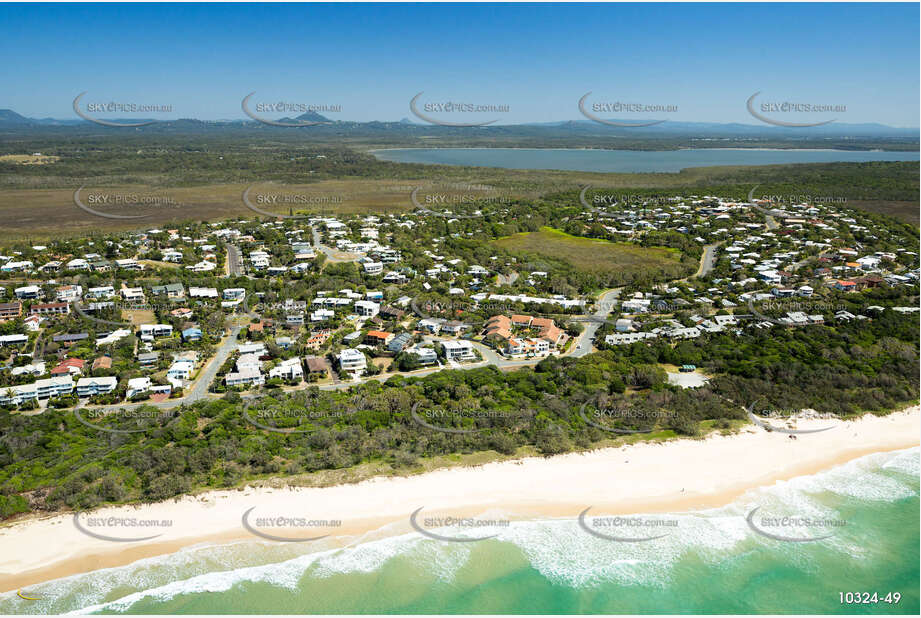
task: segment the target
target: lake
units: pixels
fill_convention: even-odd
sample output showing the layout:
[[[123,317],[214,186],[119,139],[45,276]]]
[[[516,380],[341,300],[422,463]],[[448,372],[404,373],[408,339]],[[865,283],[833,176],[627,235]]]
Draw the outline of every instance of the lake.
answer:
[[[919,161],[919,152],[821,150],[727,149],[691,149],[671,151],[644,151],[580,149],[448,148],[413,148],[409,149],[388,149],[372,151],[379,159],[397,162],[522,169],[550,169],[595,172],[616,172],[627,173],[660,172],[676,173],[689,167],[736,165],[760,165],[802,163],[889,161]]]

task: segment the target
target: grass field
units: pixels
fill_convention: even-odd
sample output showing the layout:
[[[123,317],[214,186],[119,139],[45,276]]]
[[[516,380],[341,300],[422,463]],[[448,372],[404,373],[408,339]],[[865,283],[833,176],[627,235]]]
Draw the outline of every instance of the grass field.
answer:
[[[32,154],[8,154],[6,155],[0,155],[0,163],[10,163],[18,165],[41,165],[53,163],[59,160],[59,157],[50,155]]]
[[[139,326],[142,324],[150,324],[156,321],[155,313],[151,310],[124,310],[122,313],[122,318],[128,320],[133,326]]]
[[[201,182],[200,170],[190,169],[182,187],[169,182],[173,176],[163,172],[89,173],[90,161],[69,171],[49,176],[22,175],[25,169],[34,172],[55,169],[62,164],[25,166],[7,161],[0,169],[0,241],[39,240],[63,236],[85,237],[95,233],[147,229],[171,223],[263,216],[246,208],[241,196],[250,186],[250,201],[262,210],[287,215],[293,206],[296,212],[331,214],[408,212],[414,209],[409,197],[415,187],[424,187],[417,197],[424,206],[427,193],[527,199],[542,197],[568,205],[577,205],[577,192],[584,186],[622,191],[721,195],[743,199],[755,185],[765,194],[841,195],[847,199],[845,206],[881,213],[918,225],[918,164],[811,164],[776,166],[690,168],[677,173],[615,174],[545,170],[520,170],[391,164],[379,172],[389,177],[350,176],[291,185],[267,182]],[[170,197],[170,204],[113,207],[100,204],[93,209],[113,214],[147,215],[137,219],[108,219],[85,212],[74,203],[74,189],[86,185],[80,194],[86,205],[91,194],[135,194],[154,197]],[[259,194],[294,201],[257,202]],[[492,192],[464,189],[466,185],[494,187]],[[296,176],[304,179],[302,169]]]
[[[494,243],[502,248],[515,253],[533,253],[562,260],[581,271],[594,272],[656,270],[666,270],[673,271],[684,268],[680,262],[680,251],[668,248],[647,248],[625,243],[618,243],[573,236],[549,227],[543,227],[537,232],[521,233],[499,239]]]
[[[412,189],[423,182],[363,180],[325,181],[312,184],[283,186],[264,183],[249,185],[230,184],[172,188],[168,189],[146,186],[86,187],[80,191],[80,201],[94,210],[108,214],[146,216],[135,219],[110,219],[96,216],[79,208],[74,201],[74,190],[65,189],[13,190],[0,191],[0,240],[40,239],[63,236],[87,236],[93,233],[143,229],[179,222],[264,217],[246,207],[242,199],[243,191],[250,187],[249,201],[259,209],[278,214],[289,214],[289,207],[259,202],[259,195],[265,199],[278,195],[276,204],[288,198],[295,212],[323,214],[413,211],[410,199]],[[127,204],[118,207],[89,202],[90,197],[107,196],[111,198],[131,195],[170,198],[170,204]]]

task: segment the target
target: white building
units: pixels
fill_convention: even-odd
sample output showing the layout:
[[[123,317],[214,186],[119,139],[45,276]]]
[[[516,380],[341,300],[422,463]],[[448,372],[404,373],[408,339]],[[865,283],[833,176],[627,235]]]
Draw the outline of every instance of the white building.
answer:
[[[76,382],[77,394],[80,397],[87,397],[112,392],[117,387],[118,379],[116,376],[107,376],[105,377],[87,377],[81,378]]]
[[[17,298],[22,299],[36,299],[40,297],[41,293],[40,287],[36,285],[29,285],[15,288],[14,292]]]
[[[445,351],[445,355],[448,360],[458,361],[459,360],[467,360],[475,358],[473,351],[473,347],[472,342],[460,340],[450,340],[442,342]]]
[[[379,312],[381,304],[370,301],[364,300],[355,301],[354,307],[357,314],[362,317],[368,317],[368,318],[376,316]]]
[[[188,359],[177,359],[173,363],[167,371],[167,379],[173,384],[182,387],[181,380],[190,380],[194,370],[194,362]]]
[[[72,377],[68,376],[60,376],[39,380],[31,384],[7,387],[0,387],[0,405],[17,405],[30,400],[46,399],[69,394],[73,391],[74,385]]]
[[[299,380],[303,378],[303,368],[298,358],[294,358],[283,361],[269,371],[269,377],[274,378],[279,377],[286,380]]]
[[[367,361],[365,356],[360,350],[348,348],[341,351],[338,356],[338,360],[340,368],[343,372],[348,372],[360,375],[367,369]]]
[[[258,369],[248,366],[236,372],[226,374],[225,379],[225,385],[230,386],[261,385],[265,383],[264,375]]]
[[[115,343],[121,339],[129,336],[133,333],[127,329],[118,329],[105,336],[96,340],[96,346],[98,347]]]
[[[164,324],[142,324],[139,328],[140,335],[142,339],[152,339],[158,337],[167,337],[172,335],[173,331],[172,325]]]
[[[189,296],[192,298],[218,298],[218,293],[216,288],[189,287]]]
[[[149,377],[141,377],[129,379],[127,383],[126,398],[130,399],[136,395],[142,394],[148,392],[150,389],[152,384]]]

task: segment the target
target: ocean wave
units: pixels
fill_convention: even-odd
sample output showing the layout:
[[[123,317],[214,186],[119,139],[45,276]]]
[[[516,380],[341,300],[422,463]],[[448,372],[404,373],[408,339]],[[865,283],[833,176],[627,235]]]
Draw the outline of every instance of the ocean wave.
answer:
[[[869,455],[829,470],[749,491],[725,507],[689,513],[647,515],[651,518],[674,520],[676,525],[630,536],[651,536],[668,532],[664,538],[638,543],[611,542],[586,533],[573,518],[513,522],[510,526],[480,531],[497,537],[478,543],[446,543],[427,538],[396,523],[351,541],[347,547],[287,544],[250,541],[218,546],[198,546],[165,556],[141,560],[126,566],[100,570],[29,587],[43,601],[23,602],[10,592],[0,596],[0,613],[87,613],[101,611],[124,611],[143,599],[166,601],[182,594],[220,593],[246,582],[262,582],[294,591],[303,577],[329,578],[340,574],[377,572],[391,560],[402,558],[431,578],[449,582],[476,553],[495,543],[513,544],[531,566],[549,580],[570,587],[592,587],[608,581],[626,585],[666,586],[673,578],[675,565],[687,557],[715,566],[733,556],[777,547],[779,542],[754,533],[744,518],[757,506],[766,514],[832,518],[840,517],[841,503],[889,502],[918,495],[919,448]],[[868,549],[861,530],[845,527],[821,543],[831,551],[860,558]],[[810,543],[784,543],[783,550],[791,563],[811,571]],[[490,510],[481,517],[513,516]]]

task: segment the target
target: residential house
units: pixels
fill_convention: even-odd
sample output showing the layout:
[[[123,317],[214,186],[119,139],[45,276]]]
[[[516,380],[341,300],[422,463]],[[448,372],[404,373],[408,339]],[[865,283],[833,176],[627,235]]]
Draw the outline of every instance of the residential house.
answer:
[[[56,302],[52,303],[33,304],[30,310],[30,315],[65,315],[70,313],[70,305],[66,302]]]
[[[358,375],[362,375],[367,367],[367,361],[365,355],[359,350],[350,348],[346,348],[341,351],[338,356],[338,361],[341,371]]]
[[[22,304],[18,302],[12,302],[10,303],[0,303],[0,322],[15,319],[22,315]]]
[[[382,331],[371,330],[366,334],[365,339],[370,345],[387,345],[394,337],[393,333]]]
[[[473,351],[473,346],[471,342],[462,340],[448,340],[441,343],[444,348],[446,358],[450,361],[468,360],[475,358]]]
[[[286,380],[301,380],[303,377],[303,368],[298,358],[291,358],[281,362],[269,371],[269,377],[274,378],[279,377]]]
[[[328,374],[330,368],[328,363],[325,358],[313,356],[307,356],[305,359],[308,373],[313,374],[320,375],[324,377]]]
[[[68,375],[82,375],[85,366],[85,362],[83,359],[75,358],[66,358],[50,371],[51,376]]]
[[[184,329],[181,334],[183,342],[191,342],[200,341],[203,335],[201,329],[196,327],[189,327],[191,328]]]
[[[89,397],[102,394],[106,394],[115,390],[119,379],[115,376],[106,376],[104,377],[88,377],[80,378],[76,384],[77,393],[78,397]]]
[[[151,293],[158,296],[165,295],[168,299],[175,300],[185,298],[185,289],[181,283],[171,283],[171,284],[152,286],[151,289]]]

